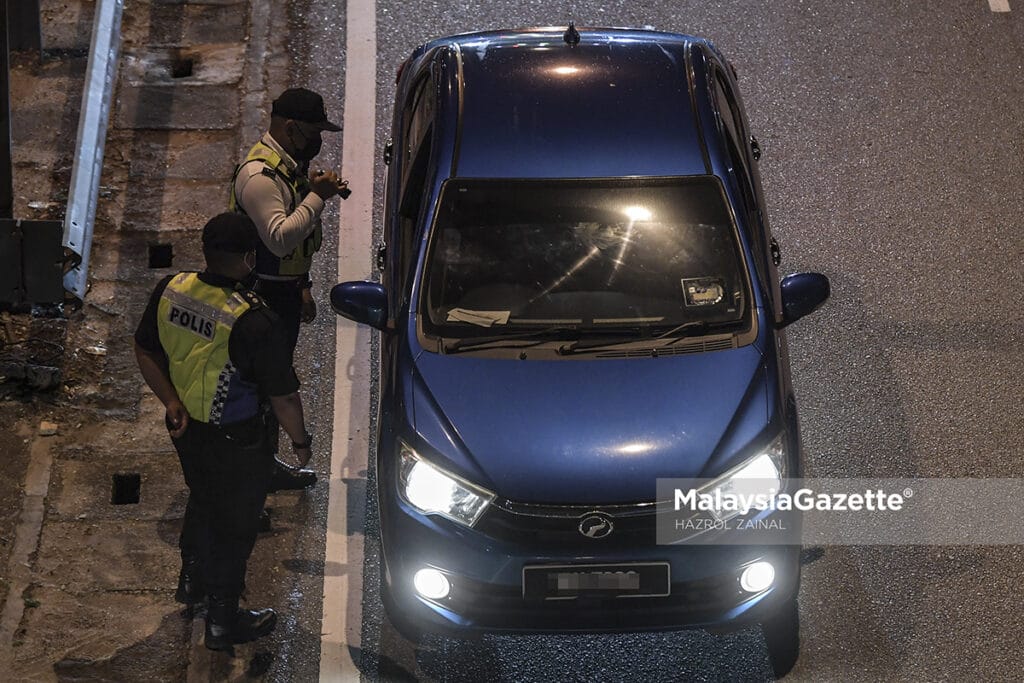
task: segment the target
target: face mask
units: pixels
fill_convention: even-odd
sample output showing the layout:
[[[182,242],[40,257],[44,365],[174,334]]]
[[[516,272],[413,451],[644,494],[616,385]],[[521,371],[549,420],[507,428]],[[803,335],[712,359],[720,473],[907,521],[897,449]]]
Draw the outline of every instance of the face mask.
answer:
[[[305,141],[303,145],[298,145],[289,129],[289,141],[294,149],[291,155],[298,161],[309,161],[316,157],[320,152],[322,145],[322,140],[320,135],[316,135],[311,137],[306,136],[296,125],[294,128],[299,131],[300,135]]]

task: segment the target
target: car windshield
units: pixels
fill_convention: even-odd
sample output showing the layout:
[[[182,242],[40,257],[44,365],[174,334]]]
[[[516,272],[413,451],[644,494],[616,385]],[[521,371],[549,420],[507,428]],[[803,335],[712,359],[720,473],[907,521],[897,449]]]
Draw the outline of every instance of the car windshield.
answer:
[[[550,329],[552,338],[602,338],[635,339],[700,333],[742,327],[748,316],[749,290],[734,226],[719,180],[709,176],[674,178],[595,180],[451,180],[446,183],[430,240],[419,310],[426,335],[464,339],[529,335],[536,342]]]

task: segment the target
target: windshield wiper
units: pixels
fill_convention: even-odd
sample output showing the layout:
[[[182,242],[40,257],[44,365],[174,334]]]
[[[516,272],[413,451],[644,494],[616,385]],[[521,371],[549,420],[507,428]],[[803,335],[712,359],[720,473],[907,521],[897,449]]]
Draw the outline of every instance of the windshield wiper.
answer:
[[[671,346],[684,338],[706,334],[710,329],[733,326],[736,322],[730,321],[715,323],[709,323],[703,320],[695,320],[683,323],[663,333],[653,337],[632,337],[617,340],[595,341],[584,344],[577,341],[560,346],[558,352],[564,356],[574,352],[614,347],[630,343],[637,343],[647,341],[657,341],[675,337],[657,348]]]
[[[553,326],[545,328],[517,333],[464,338],[457,339],[448,344],[442,346],[444,354],[451,353],[493,344],[492,348],[503,348],[508,347],[525,348],[551,341],[551,337],[556,337],[568,333],[579,334],[579,329],[575,327],[561,326]],[[505,342],[515,342],[523,340],[533,340],[525,344],[505,344]],[[534,340],[538,335],[542,339]]]
[[[671,346],[676,343],[687,337],[697,336],[706,334],[713,330],[725,330],[729,328],[735,328],[741,324],[743,320],[730,320],[714,322],[710,323],[701,319],[700,321],[690,321],[656,337],[656,339],[664,339],[670,337],[675,337],[663,346]]]
[[[608,347],[612,347],[645,340],[646,338],[634,336],[629,336],[621,339],[612,339],[596,340],[586,343],[582,343],[578,340],[562,345],[558,348],[558,353],[562,355],[567,355],[577,351]]]
[[[701,335],[707,332],[710,326],[708,322],[704,320],[694,320],[679,325],[664,333],[659,335],[654,339],[663,339],[671,337],[676,337],[669,342],[665,346],[669,346],[687,337]]]

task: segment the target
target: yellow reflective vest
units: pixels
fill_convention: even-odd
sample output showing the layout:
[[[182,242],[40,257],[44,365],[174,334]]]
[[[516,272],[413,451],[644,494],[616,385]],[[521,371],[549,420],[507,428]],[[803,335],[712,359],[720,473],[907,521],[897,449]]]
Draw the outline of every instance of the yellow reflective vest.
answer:
[[[184,272],[172,277],[158,303],[157,327],[160,342],[169,360],[170,378],[191,419],[211,424],[224,425],[256,417],[259,411],[259,398],[256,384],[241,379],[229,356],[229,338],[234,325],[241,316],[259,304],[259,299],[251,293],[206,284],[193,272]]]
[[[280,177],[290,189],[289,213],[293,212],[300,201],[308,194],[308,180],[305,176],[294,174],[284,162],[279,153],[260,141],[250,149],[245,160],[237,166],[232,177],[228,210],[244,212],[235,195],[235,182],[241,169],[250,163],[261,162],[263,166],[261,173],[272,179]],[[289,254],[283,257],[277,257],[261,241],[257,249],[256,273],[268,275],[298,276],[307,274],[312,266],[312,255],[320,249],[322,242],[322,229],[319,222],[313,232],[297,247]]]

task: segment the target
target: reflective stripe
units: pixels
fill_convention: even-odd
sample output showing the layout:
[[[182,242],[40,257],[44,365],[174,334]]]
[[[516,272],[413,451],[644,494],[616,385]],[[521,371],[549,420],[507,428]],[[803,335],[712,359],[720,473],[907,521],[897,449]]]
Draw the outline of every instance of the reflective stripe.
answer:
[[[228,312],[197,300],[173,289],[166,288],[163,294],[167,299],[177,304],[191,309],[207,318],[211,319],[226,326],[231,327],[238,317]]]

